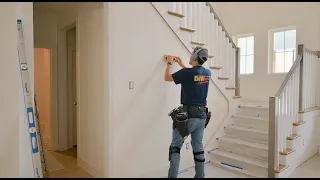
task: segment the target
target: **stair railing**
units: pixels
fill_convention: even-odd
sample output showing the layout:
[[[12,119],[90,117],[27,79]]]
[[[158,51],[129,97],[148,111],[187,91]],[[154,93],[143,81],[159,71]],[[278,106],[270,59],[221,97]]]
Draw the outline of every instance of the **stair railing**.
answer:
[[[227,31],[217,14],[214,10],[210,2],[206,2],[206,5],[210,8],[210,12],[213,13],[215,19],[217,19],[218,23],[218,25],[222,27],[222,29],[225,33],[226,37],[229,39],[229,43],[232,43],[232,47],[236,49],[235,58],[235,72],[234,76],[235,80],[235,96],[240,96],[240,61],[240,48],[236,46],[232,38]]]
[[[269,127],[268,150],[268,178],[275,178],[276,173],[280,173],[284,169],[285,165],[280,165],[279,155],[292,150],[287,147],[287,140],[294,140],[297,136],[293,131],[293,125],[299,123],[301,120],[300,114],[307,109],[313,108],[320,104],[317,100],[320,96],[320,88],[316,78],[320,75],[320,69],[319,52],[315,52],[304,48],[304,45],[298,45],[298,54],[296,59],[290,70],[286,76],[275,96],[269,98]]]

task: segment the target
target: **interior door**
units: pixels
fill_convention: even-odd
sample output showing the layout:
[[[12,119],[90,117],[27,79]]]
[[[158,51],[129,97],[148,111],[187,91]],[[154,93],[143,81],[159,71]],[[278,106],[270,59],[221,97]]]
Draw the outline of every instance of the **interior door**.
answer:
[[[77,144],[77,92],[76,75],[76,50],[72,50],[72,82],[73,100],[74,104],[73,109],[73,146],[76,146]]]

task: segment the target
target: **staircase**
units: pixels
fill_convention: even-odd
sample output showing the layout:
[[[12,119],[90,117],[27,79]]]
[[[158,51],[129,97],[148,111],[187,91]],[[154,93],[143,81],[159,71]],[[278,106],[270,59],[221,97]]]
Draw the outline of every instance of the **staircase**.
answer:
[[[268,138],[269,110],[268,106],[262,105],[239,105],[238,113],[232,116],[233,124],[225,127],[225,136],[218,138],[218,147],[220,148],[214,151],[210,152],[212,162],[226,168],[239,172],[244,173],[250,176],[262,178],[267,177],[268,161]]]
[[[258,104],[247,104],[239,105],[237,113],[231,115],[232,123],[224,127],[224,136],[217,138],[218,144],[218,148],[208,151],[211,162],[220,166],[226,168],[255,177],[263,178],[270,177],[288,177],[291,172],[297,167],[294,156],[295,150],[299,148],[300,127],[305,123],[301,115],[306,109],[315,108],[320,106],[320,87],[316,81],[316,77],[320,77],[318,72],[320,68],[319,52],[314,52],[306,49],[300,44],[297,58],[295,62],[281,86],[275,97],[270,97],[270,102],[262,105]],[[209,51],[210,57],[209,68],[213,71],[218,71],[218,77],[217,79],[219,88],[232,93],[232,99],[241,98],[240,94],[239,69],[239,48],[237,48],[215,12],[209,2],[152,2],[152,4],[188,50],[192,53],[192,47],[199,46],[205,46]]]
[[[192,53],[194,47],[198,46],[202,46],[207,48],[209,52],[209,57],[210,61],[204,64],[213,71],[218,71],[218,79],[220,87],[232,93],[234,98],[241,98],[240,94],[239,73],[239,49],[237,48],[215,12],[209,2],[170,2],[166,3],[160,2],[152,2],[152,4],[188,50]]]

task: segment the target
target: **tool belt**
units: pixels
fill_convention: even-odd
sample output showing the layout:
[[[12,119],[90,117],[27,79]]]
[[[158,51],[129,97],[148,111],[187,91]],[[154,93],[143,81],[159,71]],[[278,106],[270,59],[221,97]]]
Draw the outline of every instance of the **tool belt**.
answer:
[[[189,135],[188,123],[188,119],[191,118],[195,117],[200,114],[205,112],[207,116],[206,120],[205,127],[207,126],[210,120],[211,116],[211,112],[209,112],[207,107],[191,106],[190,107],[184,106],[179,106],[179,107],[172,110],[168,115],[171,116],[171,117],[173,121],[173,129],[177,129],[182,137],[185,137]]]

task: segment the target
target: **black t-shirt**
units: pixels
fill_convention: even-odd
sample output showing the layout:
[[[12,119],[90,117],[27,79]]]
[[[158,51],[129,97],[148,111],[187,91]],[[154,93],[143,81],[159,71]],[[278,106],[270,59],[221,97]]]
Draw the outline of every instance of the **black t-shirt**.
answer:
[[[211,76],[211,72],[207,69],[201,66],[194,66],[196,67],[188,68],[184,68],[180,70],[173,74],[172,75],[175,84],[181,84],[181,104],[188,106],[206,106],[207,104],[207,99],[209,83]],[[205,118],[206,116],[201,115],[199,118]]]

